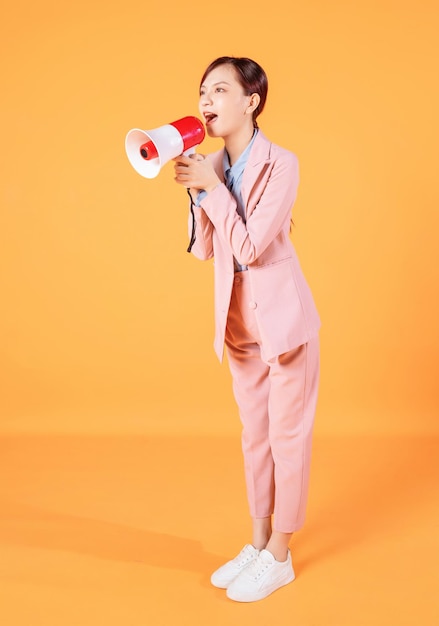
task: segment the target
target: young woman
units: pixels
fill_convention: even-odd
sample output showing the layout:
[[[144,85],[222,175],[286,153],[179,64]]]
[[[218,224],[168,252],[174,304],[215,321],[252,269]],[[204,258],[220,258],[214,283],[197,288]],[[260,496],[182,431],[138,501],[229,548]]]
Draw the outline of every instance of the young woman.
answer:
[[[289,547],[291,537],[304,523],[308,487],[312,432],[317,396],[319,369],[319,317],[290,239],[291,213],[298,186],[298,162],[294,154],[270,142],[258,127],[257,118],[264,108],[268,86],[266,74],[259,64],[248,58],[220,57],[208,66],[201,80],[199,106],[209,136],[223,139],[225,148],[204,158],[201,154],[175,158],[175,181],[188,189],[191,200],[191,251],[200,260],[215,258],[215,350],[221,361],[225,345],[242,426],[242,443],[247,491],[253,532],[252,541],[233,559],[212,574],[211,584],[227,590],[227,596],[235,601],[248,602],[262,599],[295,578]]]

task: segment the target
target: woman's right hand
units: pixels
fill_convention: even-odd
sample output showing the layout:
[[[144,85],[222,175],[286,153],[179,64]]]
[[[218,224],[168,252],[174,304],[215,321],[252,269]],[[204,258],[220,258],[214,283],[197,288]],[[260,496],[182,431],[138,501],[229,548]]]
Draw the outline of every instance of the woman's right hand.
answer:
[[[176,175],[174,179],[177,183],[183,185],[196,195],[197,191],[204,190],[208,193],[214,189],[221,182],[214,169],[209,159],[200,154],[194,153],[189,156],[181,155],[174,159],[175,164],[174,169]]]

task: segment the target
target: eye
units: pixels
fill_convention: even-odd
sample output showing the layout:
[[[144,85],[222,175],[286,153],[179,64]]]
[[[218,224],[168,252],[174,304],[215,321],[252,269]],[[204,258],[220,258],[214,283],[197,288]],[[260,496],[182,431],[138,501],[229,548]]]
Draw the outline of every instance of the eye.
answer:
[[[215,89],[217,90],[215,91],[220,93],[225,91],[224,88],[220,87],[218,87]]]

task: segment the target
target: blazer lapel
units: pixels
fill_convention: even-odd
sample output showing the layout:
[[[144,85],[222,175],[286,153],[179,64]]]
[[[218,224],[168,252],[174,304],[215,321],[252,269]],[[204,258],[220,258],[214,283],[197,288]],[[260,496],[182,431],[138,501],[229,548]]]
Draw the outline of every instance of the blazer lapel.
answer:
[[[263,134],[259,129],[257,137],[256,137],[252,148],[249,157],[243,176],[241,190],[243,202],[248,216],[254,207],[249,204],[253,188],[261,173],[270,163],[270,151],[271,143]]]
[[[244,172],[242,182],[241,191],[243,203],[248,216],[254,208],[249,202],[251,198],[251,193],[256,182],[261,173],[270,163],[270,153],[271,143],[263,134],[260,129],[251,150]],[[222,182],[224,182],[223,160],[224,152],[224,148],[209,155],[216,173]]]

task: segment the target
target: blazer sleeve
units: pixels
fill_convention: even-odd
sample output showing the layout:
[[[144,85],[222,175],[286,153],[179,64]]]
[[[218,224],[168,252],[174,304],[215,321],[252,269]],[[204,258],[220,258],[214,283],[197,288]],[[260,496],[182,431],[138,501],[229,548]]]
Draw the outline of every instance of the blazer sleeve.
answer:
[[[217,235],[225,245],[229,246],[234,256],[240,264],[248,265],[256,261],[277,236],[286,223],[290,221],[292,207],[296,198],[299,179],[298,164],[297,158],[292,152],[285,151],[279,156],[269,163],[265,175],[265,183],[261,190],[260,196],[245,223],[236,211],[236,201],[224,184],[220,184],[201,201],[201,207],[215,229]]]
[[[193,226],[193,221],[195,218],[195,239],[190,252],[197,258],[201,260],[207,260],[213,258],[213,243],[212,239],[213,231],[213,225],[203,209],[193,203],[192,205],[193,213],[189,212],[188,229],[189,238],[192,236]]]

